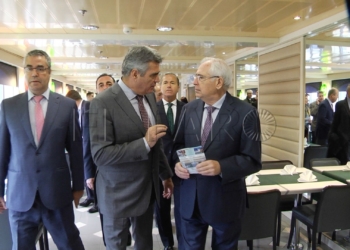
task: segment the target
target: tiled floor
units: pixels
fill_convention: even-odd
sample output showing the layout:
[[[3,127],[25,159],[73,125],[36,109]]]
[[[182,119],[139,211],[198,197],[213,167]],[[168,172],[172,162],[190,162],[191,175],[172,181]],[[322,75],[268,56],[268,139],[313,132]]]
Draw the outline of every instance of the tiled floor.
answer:
[[[98,213],[90,214],[86,211],[90,208],[77,208],[75,212],[76,225],[78,226],[86,250],[104,250],[105,248],[103,244],[99,217]],[[349,230],[337,232],[337,238],[338,242],[335,243],[331,241],[331,234],[327,234],[322,237],[323,243],[316,248],[319,250],[337,250],[350,249],[350,243],[345,241],[343,238],[349,235]],[[281,234],[281,239],[280,246],[276,249],[287,249],[286,245],[288,240],[290,223],[290,212],[288,212],[283,214],[282,219],[282,226],[283,230]],[[272,238],[265,238],[267,239],[254,240],[254,249],[259,249],[263,250],[268,249],[272,249],[272,243],[271,245]],[[153,230],[153,236],[154,250],[159,250],[164,249],[157,230],[156,225]],[[307,243],[307,235],[303,227],[301,230],[301,242],[303,245],[305,250],[312,248]],[[205,250],[210,249],[211,239],[211,231],[208,232],[207,242]],[[239,241],[239,249],[244,250],[248,249],[245,241]],[[56,250],[57,248],[50,237],[49,242],[51,250]],[[173,222],[173,229],[175,233],[174,220]],[[175,249],[177,249],[177,241],[175,243]],[[134,249],[131,245],[128,250]],[[176,241],[176,237],[174,234],[174,239]]]

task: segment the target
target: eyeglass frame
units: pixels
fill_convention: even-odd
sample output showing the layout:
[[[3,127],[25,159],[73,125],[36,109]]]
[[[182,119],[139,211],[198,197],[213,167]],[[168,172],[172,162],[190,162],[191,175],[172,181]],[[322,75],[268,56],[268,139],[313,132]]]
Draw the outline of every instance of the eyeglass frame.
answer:
[[[25,72],[28,73],[33,72],[31,71],[36,70],[37,73],[43,73],[48,69],[50,69],[50,67],[48,67],[44,68],[43,66],[39,66],[35,67],[36,68],[29,66],[25,66],[27,67],[24,67]]]
[[[200,82],[203,82],[209,79],[216,78],[220,78],[220,76],[214,76],[206,77],[202,75],[198,74],[194,74],[194,79],[197,79],[199,83]],[[203,79],[200,79],[201,78]]]

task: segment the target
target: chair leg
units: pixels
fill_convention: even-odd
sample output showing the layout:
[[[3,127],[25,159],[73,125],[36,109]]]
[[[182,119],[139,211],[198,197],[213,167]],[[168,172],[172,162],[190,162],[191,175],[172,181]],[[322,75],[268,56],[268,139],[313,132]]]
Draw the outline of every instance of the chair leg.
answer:
[[[318,244],[321,244],[321,240],[322,234],[320,231],[318,234]]]
[[[307,230],[309,243],[311,243],[311,232],[310,227],[307,227]]]
[[[290,232],[288,241],[287,248],[291,248],[290,247],[294,233],[295,224],[296,222],[296,218],[292,215],[291,221]]]
[[[336,231],[333,231],[332,236],[332,241],[336,241]]]
[[[277,221],[277,233],[276,246],[279,246],[280,241],[281,229],[281,216],[282,212],[280,211],[279,210]]]
[[[272,237],[273,241],[273,250],[276,250],[276,244],[277,246],[276,240],[276,236],[274,236]]]
[[[253,250],[253,240],[247,240],[247,245],[248,243],[249,250]]]
[[[315,229],[312,229],[312,250],[316,250],[316,235],[317,233]]]

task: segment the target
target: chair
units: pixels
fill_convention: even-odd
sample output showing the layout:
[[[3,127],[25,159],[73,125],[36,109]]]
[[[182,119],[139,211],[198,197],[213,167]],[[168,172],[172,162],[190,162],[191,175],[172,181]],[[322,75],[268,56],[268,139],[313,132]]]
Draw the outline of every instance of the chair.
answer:
[[[303,167],[306,168],[311,169],[310,165],[309,164],[311,159],[318,158],[327,158],[327,151],[328,147],[326,146],[310,146],[306,148],[305,147],[304,156]]]
[[[318,166],[336,166],[340,165],[340,161],[336,158],[313,158],[315,159],[311,159],[309,164],[310,168]]]
[[[246,212],[242,220],[242,226],[241,233],[239,239],[242,240],[247,240],[247,244],[250,250],[254,249],[253,248],[253,240],[256,239],[271,237],[273,238],[273,249],[276,250],[276,227],[277,217],[279,209],[279,204],[281,195],[280,191],[275,189],[276,190],[272,190],[261,192],[248,194],[248,198],[249,208],[247,208]]]
[[[282,211],[289,211],[293,209],[295,205],[295,195],[282,195],[280,199],[278,218],[277,223],[278,221],[277,234],[277,238],[276,242],[278,247],[280,242],[281,226],[281,220]],[[283,169],[285,165],[293,165],[292,161],[286,160],[281,160],[279,161],[263,161],[262,164],[262,169]],[[308,201],[303,198],[303,203],[307,203],[311,201]]]
[[[292,212],[291,229],[287,248],[289,248],[293,237],[296,221],[297,219],[308,227],[312,229],[312,249],[316,250],[316,233],[319,233],[318,238],[318,243],[321,244],[321,233],[334,231],[336,229],[350,229],[350,212],[349,214],[350,206],[350,186],[329,186],[323,189],[319,202],[316,204],[310,204],[301,206],[294,208]],[[310,243],[310,236],[309,241]]]

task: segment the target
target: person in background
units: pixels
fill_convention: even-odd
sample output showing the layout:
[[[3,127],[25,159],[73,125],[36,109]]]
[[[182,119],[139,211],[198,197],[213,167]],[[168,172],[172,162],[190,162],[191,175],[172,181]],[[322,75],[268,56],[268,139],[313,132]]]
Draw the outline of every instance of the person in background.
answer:
[[[313,118],[311,123],[312,135],[312,143],[316,143],[316,131],[317,119],[318,109],[320,104],[324,99],[324,95],[323,91],[317,91],[317,97],[316,101],[312,102],[310,105],[310,112]]]
[[[182,102],[186,104],[188,103],[188,101],[186,97],[181,97],[181,102]]]
[[[85,249],[74,221],[73,200],[76,207],[83,194],[84,187],[83,156],[81,131],[78,122],[78,115],[76,103],[72,100],[61,95],[51,92],[48,87],[51,74],[51,59],[46,52],[39,50],[33,50],[26,55],[24,61],[25,81],[28,87],[28,91],[2,101],[0,117],[0,212],[7,208],[9,209],[9,220],[11,228],[13,245],[12,249],[35,249],[36,236],[41,222],[46,227],[58,249],[73,250],[81,250]],[[6,204],[4,199],[5,181],[6,177],[8,180]],[[66,161],[65,150],[67,150],[69,155],[70,167]]]
[[[133,237],[135,241],[134,249],[153,250],[152,228],[154,205],[155,200],[159,201],[159,178],[161,178],[164,189],[163,197],[170,199],[173,191],[172,172],[162,149],[162,143],[159,139],[165,135],[167,127],[159,123],[154,92],[154,88],[159,79],[159,65],[162,61],[161,56],[154,50],[144,46],[138,46],[131,49],[124,58],[122,65],[122,78],[115,84],[92,100],[90,108],[90,132],[91,150],[94,161],[98,168],[96,180],[96,192],[100,211],[103,216],[103,228],[107,250],[126,249],[127,237],[131,221],[133,232]]]
[[[163,93],[162,95],[160,84],[159,86],[158,82],[154,88],[154,91],[156,99],[156,102],[158,102],[163,99],[162,98]]]
[[[255,98],[252,98],[253,92],[252,90],[247,90],[246,93],[247,97],[246,95],[246,99],[242,100],[250,104],[255,107],[257,106],[256,104],[257,102]]]
[[[308,101],[309,93],[308,95],[306,92],[304,101],[305,107],[304,106],[305,119],[304,136],[306,139],[308,136],[308,126],[311,125],[311,120],[310,116],[311,116],[310,110],[309,99]]]
[[[334,113],[334,108],[333,106],[336,101],[338,98],[339,91],[335,88],[331,88],[328,93],[328,98],[321,102],[319,106],[317,118],[316,133],[316,143],[320,145],[327,145],[328,143],[328,138],[331,125],[333,121]]]
[[[159,115],[161,119],[161,123],[165,124],[168,128],[165,135],[162,139],[165,154],[166,154],[168,162],[173,172],[175,163],[172,159],[173,141],[175,133],[178,127],[180,114],[182,109],[185,104],[176,99],[176,97],[180,87],[180,83],[178,77],[173,73],[165,73],[161,81],[160,87],[163,98],[157,103]],[[156,202],[155,207],[156,220],[158,227],[160,236],[165,250],[172,250],[174,245],[171,218],[171,199],[160,198],[160,206]],[[172,178],[174,185],[174,212],[177,238],[179,247],[181,250],[181,231],[180,200],[180,180],[175,174]],[[164,192],[163,187],[160,182],[160,195]]]
[[[328,141],[329,141],[328,153],[327,157],[335,157],[339,159],[342,165],[346,165],[349,160],[350,162],[350,148],[349,146],[350,138],[350,86],[349,84],[347,87],[347,94],[344,100],[337,102],[336,105],[333,122],[332,122],[330,134]]]
[[[183,241],[181,250],[201,250],[205,248],[205,244],[208,226],[212,226],[212,241],[211,245],[213,249],[237,249],[241,227],[241,223],[247,203],[246,199],[247,195],[245,181],[245,177],[261,170],[261,142],[255,138],[260,138],[260,125],[258,113],[254,107],[230,95],[227,91],[232,81],[232,71],[224,60],[217,58],[203,58],[195,76],[194,85],[197,99],[187,104],[182,110],[179,127],[174,140],[174,157],[177,161],[175,168],[176,175],[182,179],[180,189],[180,206],[182,234]],[[180,163],[175,150],[197,147],[202,146],[206,159],[195,166],[198,174],[190,174],[187,168]],[[249,122],[244,122],[247,115]]]
[[[87,100],[87,101],[91,101],[94,97],[94,93],[92,92],[87,92],[86,96]]]
[[[258,97],[259,94],[257,89],[255,96],[256,94],[255,100],[256,101],[252,103],[253,106],[258,109],[258,99],[259,95]]]

